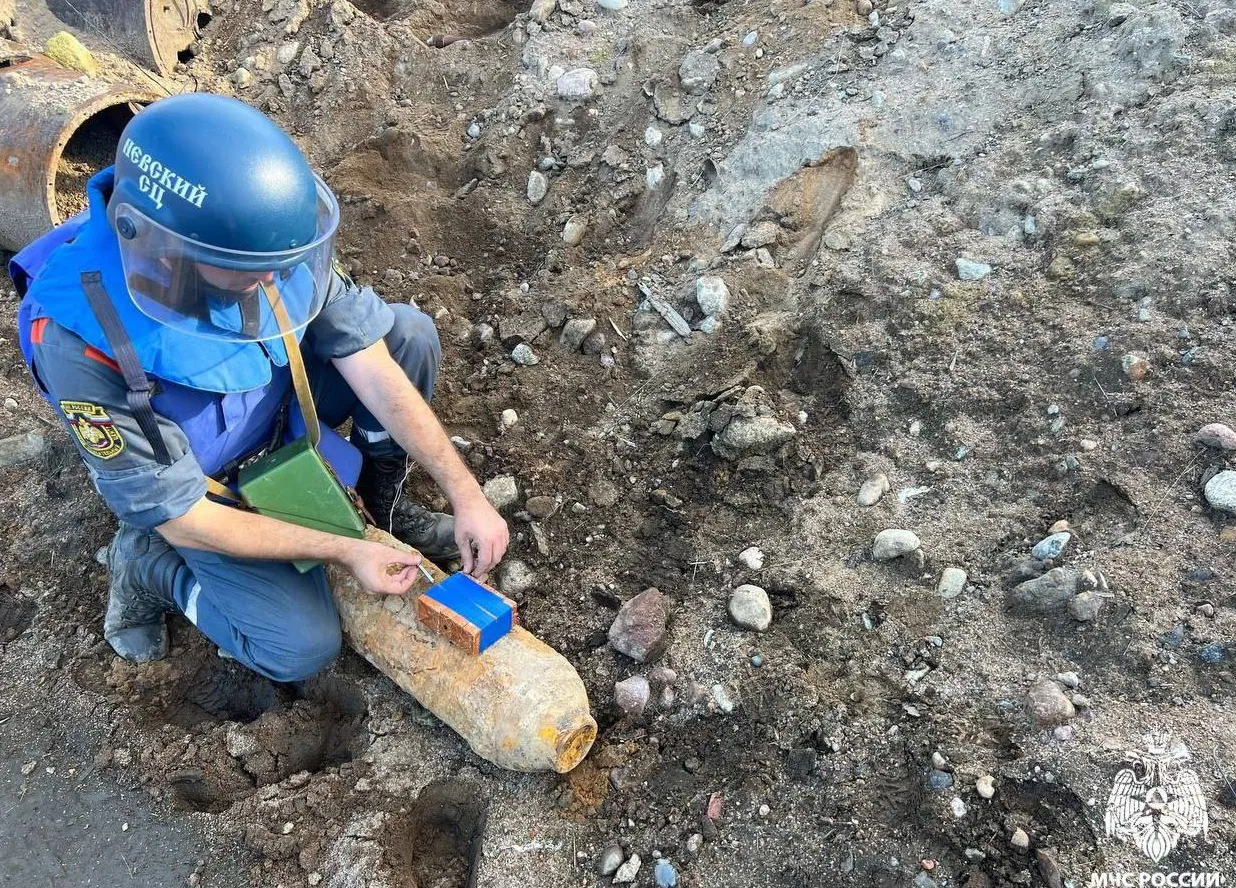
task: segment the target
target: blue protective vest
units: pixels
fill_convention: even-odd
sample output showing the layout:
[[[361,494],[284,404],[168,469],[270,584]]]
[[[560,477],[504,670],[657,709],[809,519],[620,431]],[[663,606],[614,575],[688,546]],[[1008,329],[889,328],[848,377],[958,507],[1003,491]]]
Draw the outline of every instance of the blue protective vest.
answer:
[[[50,318],[111,358],[115,357],[99,323],[89,307],[79,279],[83,272],[98,271],[145,370],[160,385],[151,403],[156,412],[177,424],[188,438],[189,445],[205,474],[212,475],[268,442],[292,383],[282,342],[241,343],[190,337],[155,322],[140,311],[128,297],[116,237],[106,220],[106,202],[113,185],[111,167],[94,176],[87,185],[88,209],[27,246],[10,260],[9,272],[23,297],[18,316],[19,343],[27,365],[35,371],[31,329],[35,319]]]

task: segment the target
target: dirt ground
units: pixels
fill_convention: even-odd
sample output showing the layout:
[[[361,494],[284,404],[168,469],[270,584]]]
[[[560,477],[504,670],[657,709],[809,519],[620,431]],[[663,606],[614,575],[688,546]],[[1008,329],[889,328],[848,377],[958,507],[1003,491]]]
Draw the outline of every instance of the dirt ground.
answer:
[[[277,687],[224,661],[183,621],[173,627],[173,656],[144,668],[117,661],[99,635],[107,580],[93,556],[115,527],[46,405],[32,392],[13,337],[16,298],[0,299],[0,438],[35,431],[47,441],[38,459],[0,470],[0,720],[17,713],[79,740],[107,781],[146,789],[157,812],[180,812],[246,872],[243,884],[463,888],[475,861],[479,887],[599,885],[598,858],[613,843],[642,860],[633,884],[648,887],[662,857],[686,886],[1082,886],[1098,872],[1236,874],[1236,749],[1232,519],[1208,504],[1201,488],[1231,457],[1193,439],[1203,424],[1236,420],[1231,349],[1236,163],[1236,6],[1221,2],[980,3],[702,2],[459,2],[223,0],[181,75],[184,86],[234,94],[270,114],[296,137],[344,204],[339,253],[354,276],[393,302],[412,300],[436,319],[446,357],[434,406],[481,481],[513,475],[512,546],[499,580],[519,601],[525,626],[567,656],[586,682],[601,732],[590,757],[570,775],[518,775],[497,770],[352,652],[303,687]],[[1208,828],[1157,863],[1105,834],[1104,813],[1117,769],[1158,728],[1187,745],[1208,807]],[[654,585],[672,601],[667,653],[643,666],[612,650],[605,635],[621,602]],[[773,621],[763,633],[740,628],[726,615],[732,589],[746,583],[767,590]],[[1012,588],[1056,565],[1073,571],[1063,597],[1030,607]],[[872,539],[886,528],[914,531],[922,549],[887,563],[872,558]],[[654,701],[638,716],[616,707],[614,683],[648,675]],[[1036,719],[1026,701],[1041,681],[1074,698],[1068,713]],[[1063,520],[1074,536],[1054,561],[1034,561],[1029,550]],[[722,278],[729,300],[709,315],[695,297],[700,276]],[[889,488],[873,506],[858,505],[859,487],[883,474]],[[937,591],[946,567],[967,572],[958,595]],[[232,885],[227,867],[205,867],[200,884]],[[410,483],[427,503],[438,497],[422,475]],[[469,38],[434,49],[433,34]]]

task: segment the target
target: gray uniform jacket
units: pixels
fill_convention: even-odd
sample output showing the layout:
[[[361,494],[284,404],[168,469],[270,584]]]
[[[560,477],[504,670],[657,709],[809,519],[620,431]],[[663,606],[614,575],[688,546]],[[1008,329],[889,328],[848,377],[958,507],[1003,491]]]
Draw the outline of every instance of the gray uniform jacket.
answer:
[[[120,520],[148,529],[185,514],[206,493],[205,478],[184,433],[174,422],[156,414],[172,465],[159,464],[127,403],[125,383],[114,362],[67,329],[51,320],[33,328],[35,370],[60,412],[101,496]],[[386,336],[395,322],[392,311],[370,287],[359,287],[337,273],[332,279],[325,307],[306,329],[302,345],[307,369],[327,362],[359,352]]]

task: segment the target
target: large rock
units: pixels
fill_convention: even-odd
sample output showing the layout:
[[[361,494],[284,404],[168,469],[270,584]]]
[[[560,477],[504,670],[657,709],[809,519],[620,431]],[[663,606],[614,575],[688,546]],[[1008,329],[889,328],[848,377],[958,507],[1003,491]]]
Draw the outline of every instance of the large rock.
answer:
[[[1032,687],[1027,696],[1027,709],[1040,727],[1046,728],[1065,723],[1076,714],[1075,707],[1056,682],[1046,679]]]
[[[886,529],[878,534],[873,543],[873,558],[878,561],[889,561],[913,553],[921,547],[921,542],[917,535],[910,531],[901,529]]]
[[[757,586],[745,584],[737,587],[731,593],[728,604],[728,612],[733,621],[742,628],[763,632],[770,625],[772,617],[771,605],[767,591]]]
[[[1204,489],[1205,498],[1212,508],[1229,513],[1236,514],[1236,471],[1226,470],[1218,473],[1207,482]]]
[[[1076,592],[1078,576],[1075,571],[1063,568],[1055,568],[1041,576],[1021,583],[1008,593],[1007,603],[1011,611],[1023,614],[1035,614],[1044,615],[1063,612]]]
[[[781,422],[770,416],[759,415],[752,417],[736,417],[718,434],[712,439],[711,446],[714,452],[727,459],[736,459],[747,455],[764,453],[774,450],[795,436],[796,430],[794,426]]]
[[[623,604],[608,633],[609,644],[616,650],[641,663],[654,662],[664,653],[669,612],[666,598],[657,588],[653,587],[642,592]]]

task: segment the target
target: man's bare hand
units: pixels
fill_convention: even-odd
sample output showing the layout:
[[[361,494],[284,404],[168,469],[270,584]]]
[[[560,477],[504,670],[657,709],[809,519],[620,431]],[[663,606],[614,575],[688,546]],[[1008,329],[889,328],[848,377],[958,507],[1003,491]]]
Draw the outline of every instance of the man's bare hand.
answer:
[[[505,521],[484,497],[480,496],[456,507],[454,511],[455,539],[460,552],[464,572],[478,578],[483,577],[501,561],[509,544],[509,531]]]
[[[372,594],[391,595],[401,595],[406,593],[416,581],[418,574],[417,567],[421,560],[420,554],[406,552],[378,543],[365,540],[357,540],[344,557],[343,562],[364,589]]]

